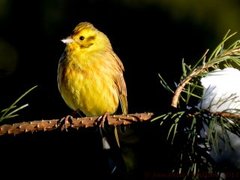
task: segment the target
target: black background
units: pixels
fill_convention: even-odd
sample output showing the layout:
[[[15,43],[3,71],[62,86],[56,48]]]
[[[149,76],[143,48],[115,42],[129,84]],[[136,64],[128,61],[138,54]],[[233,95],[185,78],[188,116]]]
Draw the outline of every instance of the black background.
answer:
[[[65,45],[59,40],[69,35],[74,27],[81,21],[89,21],[108,36],[115,51],[122,61],[125,67],[125,78],[128,90],[129,113],[142,112],[153,112],[157,115],[169,109],[172,95],[161,86],[158,75],[159,72],[174,88],[174,82],[178,82],[181,74],[181,62],[183,57],[188,64],[194,64],[208,48],[214,47],[218,42],[216,33],[210,28],[190,18],[174,19],[168,11],[160,6],[148,4],[142,5],[130,5],[113,1],[94,0],[88,1],[71,1],[11,1],[7,18],[2,20],[0,29],[1,39],[11,44],[18,54],[17,65],[13,73],[1,77],[0,97],[1,101],[0,105],[1,109],[5,108],[24,92],[33,86],[38,85],[36,89],[26,96],[19,104],[29,103],[29,107],[21,111],[19,117],[8,121],[8,123],[34,120],[60,118],[73,112],[65,104],[60,95],[57,88],[56,76],[58,61]],[[40,176],[44,178],[47,173],[60,178],[63,174],[69,177],[86,175],[90,177],[103,174],[101,160],[103,159],[99,150],[100,146],[95,130],[87,129],[76,132],[62,133],[57,132],[51,133],[50,132],[20,135],[15,137],[1,137],[0,142],[4,161],[5,167],[11,167],[15,171],[20,169],[19,176],[24,174],[23,170],[33,172],[34,176]],[[170,172],[176,160],[170,146],[165,140],[166,129],[159,128],[159,122],[146,124],[141,133],[142,141],[139,146],[141,168],[146,171],[154,172]]]

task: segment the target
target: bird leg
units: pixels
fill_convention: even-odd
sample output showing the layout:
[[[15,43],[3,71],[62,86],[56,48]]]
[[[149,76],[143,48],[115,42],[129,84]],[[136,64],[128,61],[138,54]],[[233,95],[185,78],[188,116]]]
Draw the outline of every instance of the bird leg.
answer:
[[[98,117],[97,121],[99,124],[100,130],[101,128],[104,129],[104,126],[107,119],[108,121],[109,113],[105,113],[105,114],[99,117]],[[114,128],[114,134],[116,141],[117,144],[120,149],[120,143],[118,134],[116,125]]]

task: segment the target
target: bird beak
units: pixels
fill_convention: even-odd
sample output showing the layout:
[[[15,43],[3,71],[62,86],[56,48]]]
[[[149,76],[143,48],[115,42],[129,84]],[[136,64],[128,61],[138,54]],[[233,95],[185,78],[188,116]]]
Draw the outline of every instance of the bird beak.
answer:
[[[70,37],[65,38],[67,39],[62,39],[61,41],[66,44],[68,44],[74,42],[74,40]]]

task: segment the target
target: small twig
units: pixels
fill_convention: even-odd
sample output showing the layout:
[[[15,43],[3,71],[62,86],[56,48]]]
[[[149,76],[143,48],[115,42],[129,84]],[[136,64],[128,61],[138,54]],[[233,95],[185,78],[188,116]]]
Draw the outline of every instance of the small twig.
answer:
[[[234,119],[238,121],[237,123],[239,123],[240,121],[240,114],[233,113],[227,112],[216,112],[211,114],[219,116],[226,118]]]
[[[177,88],[174,93],[174,97],[173,95],[171,106],[175,108],[177,108],[178,103],[180,95],[184,88],[187,83],[195,77],[197,76],[204,71],[210,67],[212,66],[208,66],[204,65],[202,66],[201,66],[198,68],[194,69],[192,73],[189,74],[191,75],[189,75],[181,82]]]
[[[59,119],[45,120],[41,120],[11,124],[5,124],[1,126],[0,127],[0,136],[3,135],[15,135],[28,132],[47,131],[51,131],[59,128],[61,130],[66,130],[71,128],[75,129],[93,127],[98,125],[98,121],[97,123],[99,117],[84,117],[82,118],[73,118],[71,122],[71,124],[69,121],[65,121],[64,126],[60,126],[58,122],[59,122]],[[153,113],[134,113],[136,114],[120,115],[109,115],[106,120],[106,122],[107,120],[109,125],[126,125],[131,124],[137,122],[149,121],[153,115]]]

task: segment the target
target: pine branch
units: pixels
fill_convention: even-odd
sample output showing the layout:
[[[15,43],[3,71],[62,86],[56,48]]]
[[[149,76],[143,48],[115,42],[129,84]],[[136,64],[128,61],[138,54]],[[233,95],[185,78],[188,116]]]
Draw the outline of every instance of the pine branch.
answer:
[[[219,137],[223,137],[220,142],[228,143],[228,131],[239,136],[240,136],[239,128],[240,122],[240,114],[237,108],[236,113],[222,112],[215,112],[213,113],[206,110],[201,110],[197,107],[191,105],[201,100],[204,89],[201,83],[201,78],[208,74],[210,72],[217,69],[222,69],[228,67],[240,68],[240,40],[237,40],[228,46],[225,45],[228,40],[233,37],[236,33],[229,34],[229,30],[220,43],[209,56],[207,50],[195,65],[187,65],[183,60],[182,65],[183,74],[180,78],[180,82],[174,90],[168,85],[160,75],[160,81],[165,89],[173,93],[171,105],[175,109],[153,119],[154,120],[161,119],[161,125],[162,125],[170,121],[171,125],[167,124],[169,128],[167,138],[170,137],[171,143],[178,148],[179,166],[174,170],[180,174],[187,173],[186,177],[183,179],[188,179],[188,177],[195,177],[199,179],[198,172],[205,171],[211,173],[214,168],[214,164],[212,164],[212,159],[208,156],[209,148],[216,149],[219,144]],[[220,136],[217,135],[216,125],[220,126],[222,135]],[[203,129],[208,133],[202,136]],[[203,123],[208,126],[207,130],[204,128]],[[203,146],[205,150],[199,145]],[[178,143],[182,140],[181,144]],[[184,108],[181,107],[183,104]]]
[[[191,69],[189,65],[189,72],[188,75],[184,76],[184,78],[180,83],[174,93],[172,100],[171,106],[175,108],[177,108],[181,94],[183,91],[185,86],[192,80],[196,77],[201,76],[205,73],[209,71],[209,69],[218,69],[222,62],[225,66],[230,66],[232,65],[227,63],[232,62],[239,66],[240,52],[240,41],[238,40],[236,41],[226,49],[224,49],[224,43],[237,33],[230,34],[229,36],[229,32],[228,32],[221,43],[219,44],[210,56],[208,59],[207,56],[208,50],[204,53],[202,57],[196,64],[193,68],[192,67]],[[198,64],[202,63],[202,65]]]
[[[234,119],[234,122],[238,124],[240,124],[240,114],[233,113],[227,112],[216,112],[211,114],[214,114],[212,115],[220,116],[224,118],[227,118]]]
[[[92,127],[100,125],[99,124],[99,117],[84,117],[82,118],[72,118],[70,122],[70,120],[66,120],[63,124],[59,123],[61,119],[43,120],[38,120],[34,121],[17,123],[13,124],[5,124],[1,126],[0,127],[0,136],[3,135],[15,135],[28,132],[48,131],[52,131],[57,129],[64,130],[75,129]],[[108,115],[106,118],[107,123],[110,125],[118,126],[119,125],[125,125],[132,124],[138,122],[148,121],[152,118],[153,114],[154,113],[134,113],[136,114],[120,115]],[[65,118],[68,119],[70,118]]]

